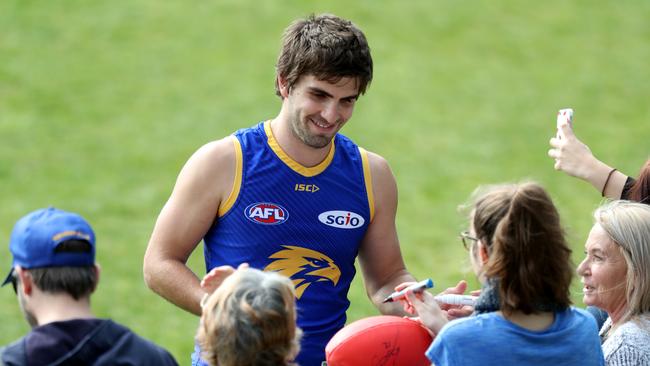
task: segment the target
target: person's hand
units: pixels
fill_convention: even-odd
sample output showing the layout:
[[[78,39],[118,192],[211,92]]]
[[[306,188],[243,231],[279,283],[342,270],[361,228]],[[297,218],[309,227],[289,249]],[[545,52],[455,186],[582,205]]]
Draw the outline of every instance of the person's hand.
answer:
[[[433,336],[437,335],[443,327],[448,321],[445,311],[443,311],[435,300],[432,294],[426,291],[416,294],[411,291],[407,291],[405,300],[403,301],[409,303],[409,308],[413,311],[410,313],[418,316],[414,320],[418,321],[431,331]]]
[[[404,308],[404,311],[409,314],[414,314],[415,310],[406,299],[400,299]],[[399,292],[407,287],[412,285],[416,283],[417,282],[411,281],[409,282],[404,282],[398,285],[394,288],[395,292]]]
[[[413,296],[423,301],[424,297],[424,293],[428,294],[438,306],[442,313],[449,321],[457,318],[466,317],[472,314],[474,310],[473,306],[465,305],[466,306],[458,305],[454,305],[437,303],[431,294],[425,291],[421,293],[417,293]],[[464,294],[467,288],[467,282],[461,279],[455,287],[448,288],[439,294]],[[418,311],[411,302],[405,298],[400,300],[402,303],[405,312],[412,315],[417,315]],[[416,283],[417,282],[405,282],[395,287],[395,291],[400,291],[407,287]],[[481,290],[475,290],[470,292],[471,295],[476,296],[480,295]]]
[[[214,268],[204,276],[200,283],[201,287],[206,294],[210,294],[214,292],[222,283],[226,278],[235,272],[235,269],[231,266],[225,265]],[[248,263],[243,263],[238,266],[237,270],[241,269],[248,268]]]
[[[474,307],[467,305],[453,305],[441,303],[440,308],[445,311],[448,320],[452,320],[457,318],[466,317],[470,315],[474,312]],[[448,288],[439,294],[456,294],[460,295],[464,294],[467,288],[467,282],[461,279],[455,287]],[[476,296],[480,296],[480,290],[475,290],[471,292],[471,295]]]
[[[588,146],[583,143],[575,136],[570,123],[563,123],[558,129],[558,134],[548,141],[552,148],[548,151],[548,156],[555,159],[554,168],[575,177],[589,181],[593,175],[599,161],[594,156]]]

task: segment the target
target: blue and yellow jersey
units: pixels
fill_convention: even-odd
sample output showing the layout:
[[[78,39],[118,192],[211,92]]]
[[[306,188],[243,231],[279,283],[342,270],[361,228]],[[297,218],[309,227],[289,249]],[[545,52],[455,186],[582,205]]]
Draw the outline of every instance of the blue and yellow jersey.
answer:
[[[322,163],[313,167],[304,167],[285,154],[273,136],[269,122],[263,122],[253,127],[236,132],[232,139],[236,149],[236,173],[234,187],[228,199],[221,205],[214,225],[205,236],[204,254],[208,271],[214,267],[227,264],[235,267],[245,261],[253,267],[281,273],[292,279],[296,289],[299,326],[304,332],[300,355],[296,361],[303,366],[319,365],[324,359],[324,349],[327,342],[345,324],[348,305],[347,293],[355,273],[354,264],[362,239],[373,216],[373,199],[367,153],[343,135],[337,134],[327,156]]]

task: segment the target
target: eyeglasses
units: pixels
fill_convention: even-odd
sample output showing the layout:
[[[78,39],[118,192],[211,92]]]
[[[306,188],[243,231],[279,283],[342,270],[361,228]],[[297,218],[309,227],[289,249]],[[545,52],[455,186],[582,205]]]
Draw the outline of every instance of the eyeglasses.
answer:
[[[479,239],[470,235],[468,231],[463,231],[459,235],[465,249],[469,251],[473,243],[471,242],[478,242]]]

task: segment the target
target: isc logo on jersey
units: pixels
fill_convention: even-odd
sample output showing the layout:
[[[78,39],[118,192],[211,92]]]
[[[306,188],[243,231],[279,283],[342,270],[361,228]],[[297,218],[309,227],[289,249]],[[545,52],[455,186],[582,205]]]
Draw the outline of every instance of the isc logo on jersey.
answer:
[[[287,210],[281,206],[273,203],[255,203],[248,206],[245,210],[245,214],[248,219],[256,223],[268,225],[274,225],[283,223],[287,220],[289,215]]]
[[[365,221],[363,217],[353,212],[345,211],[328,211],[321,213],[318,217],[319,221],[326,225],[338,228],[347,229],[352,229],[357,228],[363,225]]]

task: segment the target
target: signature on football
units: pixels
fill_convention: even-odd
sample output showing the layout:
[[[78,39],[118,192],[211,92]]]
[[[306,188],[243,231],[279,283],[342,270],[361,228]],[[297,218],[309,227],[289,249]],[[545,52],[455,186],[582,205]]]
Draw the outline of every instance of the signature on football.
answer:
[[[373,365],[378,366],[391,366],[397,365],[398,355],[399,357],[400,348],[397,344],[397,340],[399,336],[399,331],[395,334],[394,341],[383,342],[383,353],[375,354],[372,359],[373,359]]]

